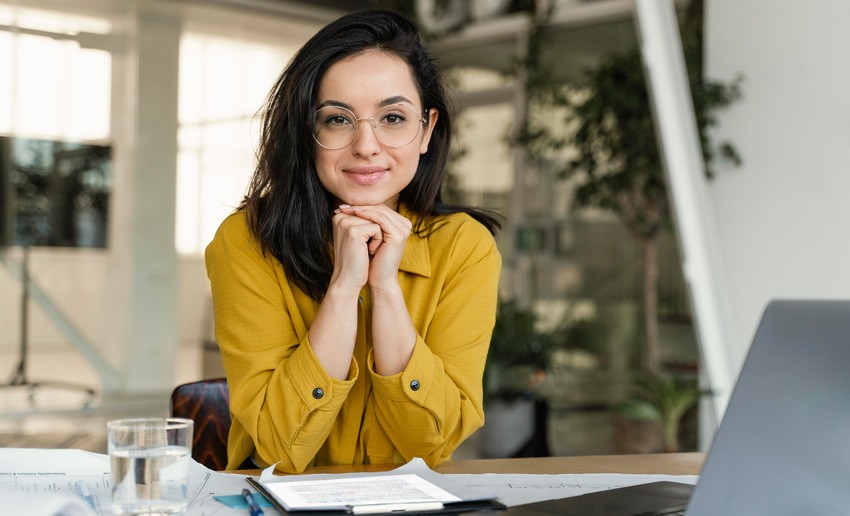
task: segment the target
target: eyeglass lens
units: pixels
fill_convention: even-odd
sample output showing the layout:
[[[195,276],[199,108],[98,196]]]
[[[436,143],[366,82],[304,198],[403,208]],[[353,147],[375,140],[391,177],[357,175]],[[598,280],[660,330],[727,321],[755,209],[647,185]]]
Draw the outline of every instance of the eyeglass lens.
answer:
[[[379,142],[388,147],[397,148],[407,145],[413,141],[419,133],[422,119],[413,108],[403,105],[392,105],[381,109],[378,113],[371,117],[357,117],[348,109],[337,106],[326,106],[319,109],[316,114],[314,129],[314,137],[320,145],[331,150],[342,149],[353,142],[360,123],[366,120],[370,123]]]

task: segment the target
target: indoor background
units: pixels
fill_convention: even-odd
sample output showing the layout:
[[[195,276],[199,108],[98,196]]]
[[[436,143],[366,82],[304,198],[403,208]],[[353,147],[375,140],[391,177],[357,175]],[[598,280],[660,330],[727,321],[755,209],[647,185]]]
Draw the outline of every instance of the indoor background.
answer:
[[[0,0],[0,385],[0,445],[102,448],[103,421],[128,414],[166,414],[169,391],[179,383],[223,375],[215,346],[203,251],[221,220],[239,203],[253,166],[258,111],[271,84],[294,51],[322,25],[365,2],[302,2],[263,0]],[[714,232],[709,251],[719,274],[711,280],[724,305],[726,339],[719,349],[701,350],[688,290],[689,260],[680,250],[673,227],[659,239],[659,327],[663,370],[727,395],[767,301],[776,298],[846,298],[850,293],[848,230],[850,179],[850,57],[847,53],[850,6],[840,0],[816,2],[704,0],[703,55],[705,77],[728,83],[740,78],[741,98],[718,112],[713,138],[732,142],[742,158],[740,166],[720,163],[705,187],[709,203],[702,215]],[[512,454],[530,438],[555,455],[628,452],[613,418],[620,403],[628,398],[641,361],[641,249],[614,214],[602,209],[574,209],[576,181],[556,174],[571,152],[532,165],[527,149],[510,143],[513,132],[533,106],[516,59],[526,53],[532,16],[510,1],[437,2],[396,2],[417,14],[457,91],[458,143],[450,194],[502,213],[507,222],[498,242],[505,261],[501,297],[535,316],[533,333],[559,339],[543,368],[538,363],[517,397],[534,400],[518,417],[527,431],[516,443],[480,435],[460,453],[465,456]],[[637,43],[631,0],[552,1],[545,55],[552,79],[580,87],[585,71]],[[705,407],[691,418],[689,447],[707,447],[718,416]],[[703,364],[708,352],[725,374],[708,375]],[[556,133],[569,134],[557,116],[551,116]],[[25,273],[31,282],[26,297],[21,285]],[[493,438],[500,450],[483,447]],[[538,1],[538,16],[550,4]]]

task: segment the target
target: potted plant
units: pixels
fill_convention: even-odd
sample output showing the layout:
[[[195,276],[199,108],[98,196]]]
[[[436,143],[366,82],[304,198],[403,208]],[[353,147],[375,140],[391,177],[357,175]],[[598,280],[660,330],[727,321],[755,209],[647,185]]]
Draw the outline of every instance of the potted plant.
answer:
[[[537,398],[536,388],[545,378],[550,359],[558,341],[554,332],[540,331],[534,311],[521,307],[515,300],[500,300],[496,321],[485,367],[484,382],[485,425],[481,432],[480,451],[485,457],[511,457],[537,433],[543,433],[546,428],[534,428],[540,425],[540,409],[546,402]]]
[[[699,389],[694,381],[688,381],[676,376],[664,377],[653,374],[636,379],[634,396],[618,405],[616,414],[623,419],[615,419],[615,434],[619,442],[618,451],[627,452],[676,452],[680,450],[679,439],[681,421],[686,412],[695,405],[701,395],[706,393]],[[641,439],[634,439],[634,433],[640,433],[641,426],[650,435],[643,435]],[[635,450],[635,446],[644,448]]]

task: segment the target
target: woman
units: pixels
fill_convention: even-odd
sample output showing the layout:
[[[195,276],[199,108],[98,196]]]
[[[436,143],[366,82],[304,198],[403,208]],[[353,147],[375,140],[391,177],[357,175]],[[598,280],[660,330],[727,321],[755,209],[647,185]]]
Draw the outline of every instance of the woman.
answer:
[[[228,469],[240,468],[245,460],[262,467],[277,463],[282,472],[300,472],[310,465],[405,462],[419,456],[432,466],[448,459],[459,444],[483,424],[482,374],[494,322],[501,260],[493,236],[499,224],[484,212],[440,203],[440,188],[449,151],[451,125],[440,75],[421,44],[414,24],[399,14],[381,10],[350,13],[322,29],[295,55],[270,93],[264,113],[258,164],[242,206],[223,222],[205,254],[212,289],[216,332],[230,388],[233,419],[228,446]]]

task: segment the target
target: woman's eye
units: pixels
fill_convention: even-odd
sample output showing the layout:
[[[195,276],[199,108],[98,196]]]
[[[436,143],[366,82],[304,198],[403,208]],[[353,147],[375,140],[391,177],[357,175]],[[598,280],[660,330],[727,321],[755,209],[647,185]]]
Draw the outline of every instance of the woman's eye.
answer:
[[[338,126],[345,125],[350,123],[349,119],[343,115],[334,115],[328,116],[325,120],[325,125],[334,126]]]
[[[392,113],[386,114],[383,118],[382,123],[386,125],[397,125],[405,122],[406,118],[401,114]]]

